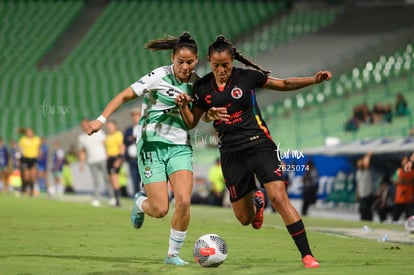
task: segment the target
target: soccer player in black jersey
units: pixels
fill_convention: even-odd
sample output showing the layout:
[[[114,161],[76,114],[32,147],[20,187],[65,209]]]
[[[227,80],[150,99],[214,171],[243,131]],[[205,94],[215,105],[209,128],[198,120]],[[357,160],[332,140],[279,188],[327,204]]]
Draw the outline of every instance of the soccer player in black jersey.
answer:
[[[301,217],[288,198],[277,153],[277,148],[262,117],[256,101],[255,88],[264,88],[281,91],[288,91],[295,90],[330,79],[332,73],[328,71],[321,71],[310,77],[280,79],[269,76],[269,72],[265,71],[259,66],[242,56],[233,45],[222,36],[218,36],[215,42],[210,45],[208,51],[208,57],[212,71],[196,82],[194,89],[194,107],[190,110],[188,103],[191,99],[184,95],[179,96],[176,101],[179,106],[184,120],[189,128],[194,128],[204,113],[207,120],[213,120],[214,128],[218,131],[221,163],[234,214],[242,225],[251,225],[258,230],[263,224],[264,193],[256,188],[255,176],[266,191],[269,199],[273,206],[281,216],[300,253],[305,268],[317,268],[319,264],[312,254]],[[234,59],[254,69],[245,69],[233,67]]]

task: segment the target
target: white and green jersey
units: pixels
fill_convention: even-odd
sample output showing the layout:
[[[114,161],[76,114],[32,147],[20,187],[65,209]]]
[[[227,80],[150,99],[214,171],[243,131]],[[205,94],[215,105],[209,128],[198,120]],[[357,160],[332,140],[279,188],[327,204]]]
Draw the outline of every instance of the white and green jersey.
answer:
[[[160,67],[152,71],[148,74],[142,77],[130,86],[138,96],[143,96],[142,111],[142,116],[140,122],[142,129],[142,139],[145,141],[152,141],[163,142],[171,144],[190,145],[191,143],[188,129],[182,118],[178,107],[175,102],[176,96],[182,93],[192,96],[193,83],[199,78],[197,74],[193,72],[189,82],[181,82],[176,79],[173,70],[173,65]]]

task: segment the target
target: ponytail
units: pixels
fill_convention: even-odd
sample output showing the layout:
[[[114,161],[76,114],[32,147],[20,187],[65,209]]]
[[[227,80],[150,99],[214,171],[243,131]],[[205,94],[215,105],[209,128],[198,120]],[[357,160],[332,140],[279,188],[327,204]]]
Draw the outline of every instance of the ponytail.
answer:
[[[252,61],[243,56],[236,48],[236,47],[232,45],[232,43],[227,40],[223,35],[219,35],[218,37],[217,35],[215,42],[214,42],[209,46],[208,51],[208,55],[211,56],[213,52],[221,52],[225,51],[229,52],[234,59],[240,62],[249,67],[251,67],[260,71],[267,75],[271,72],[266,70],[265,70],[260,66],[256,64]]]
[[[174,37],[169,35],[163,38],[157,39],[152,40],[145,44],[144,48],[152,51],[165,50],[172,50],[174,54],[178,49],[184,48],[182,47],[188,48],[196,54],[197,54],[198,50],[198,47],[196,42],[191,36],[188,32],[184,32],[179,38]]]

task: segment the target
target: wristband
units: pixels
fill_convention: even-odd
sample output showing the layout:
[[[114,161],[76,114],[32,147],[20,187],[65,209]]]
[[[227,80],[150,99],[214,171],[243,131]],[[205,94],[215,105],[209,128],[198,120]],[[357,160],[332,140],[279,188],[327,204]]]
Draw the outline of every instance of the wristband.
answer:
[[[102,115],[100,115],[96,120],[100,121],[103,125],[105,125],[107,121],[107,119]]]

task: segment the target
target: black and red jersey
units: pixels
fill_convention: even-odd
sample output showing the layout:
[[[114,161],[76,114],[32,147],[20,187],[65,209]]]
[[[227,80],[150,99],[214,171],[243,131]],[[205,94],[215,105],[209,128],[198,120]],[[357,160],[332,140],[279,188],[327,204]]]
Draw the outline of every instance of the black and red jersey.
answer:
[[[229,121],[225,122],[221,120],[214,121],[214,127],[219,135],[219,147],[222,152],[230,152],[240,150],[254,145],[263,142],[263,139],[272,139],[266,124],[262,118],[256,99],[255,92],[255,88],[262,88],[267,80],[267,76],[263,73],[257,70],[237,68],[233,67],[231,75],[226,84],[223,90],[219,90],[212,73],[207,74],[196,83],[193,90],[195,99],[195,105],[201,108],[207,112],[210,107],[226,107],[230,116]]]

